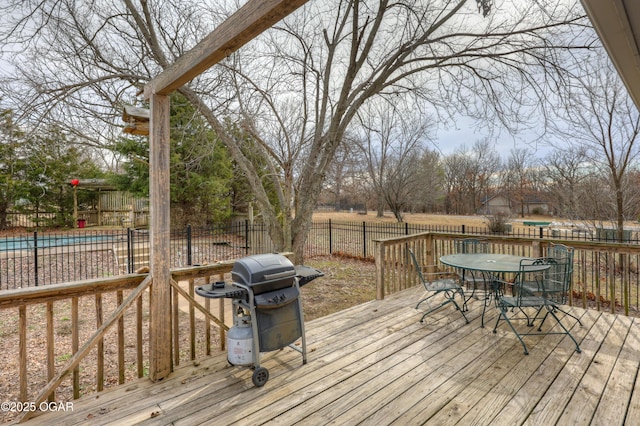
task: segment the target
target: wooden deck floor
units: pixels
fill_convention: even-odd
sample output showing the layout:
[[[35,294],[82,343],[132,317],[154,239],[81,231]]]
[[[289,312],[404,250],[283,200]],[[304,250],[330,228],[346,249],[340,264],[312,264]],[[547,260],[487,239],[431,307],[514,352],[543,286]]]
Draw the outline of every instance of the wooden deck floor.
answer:
[[[582,319],[583,327],[568,319],[583,352],[576,354],[574,345],[566,336],[554,335],[526,337],[530,353],[527,357],[514,334],[503,324],[495,335],[491,332],[497,310],[491,308],[487,328],[480,328],[481,302],[470,303],[470,324],[466,325],[453,307],[446,307],[428,317],[424,324],[419,323],[419,313],[412,306],[422,292],[412,289],[378,301],[370,302],[306,324],[309,363],[302,365],[300,354],[288,348],[266,354],[260,363],[270,371],[270,380],[260,389],[251,384],[251,369],[227,366],[225,353],[195,365],[181,366],[167,380],[157,383],[144,380],[74,402],[74,411],[70,413],[48,413],[30,420],[26,424],[101,424],[190,425],[203,423],[218,425],[318,425],[322,424],[351,425],[421,424],[504,425],[526,424],[607,425],[632,424],[640,420],[640,327],[637,319],[578,309],[571,311]]]

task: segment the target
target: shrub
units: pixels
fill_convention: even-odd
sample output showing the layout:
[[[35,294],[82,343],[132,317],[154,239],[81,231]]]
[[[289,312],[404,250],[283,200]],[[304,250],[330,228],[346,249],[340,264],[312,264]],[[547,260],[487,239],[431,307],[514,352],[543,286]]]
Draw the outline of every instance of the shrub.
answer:
[[[487,225],[490,232],[497,233],[506,233],[510,232],[511,228],[509,223],[510,217],[507,213],[500,212],[486,216],[488,222]]]

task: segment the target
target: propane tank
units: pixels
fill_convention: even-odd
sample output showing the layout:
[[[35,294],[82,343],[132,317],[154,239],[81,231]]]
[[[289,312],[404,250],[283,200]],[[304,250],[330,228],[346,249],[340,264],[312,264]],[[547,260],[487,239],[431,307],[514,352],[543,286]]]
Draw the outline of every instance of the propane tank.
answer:
[[[253,337],[251,321],[251,316],[244,314],[243,310],[241,315],[234,316],[234,326],[230,328],[227,334],[228,362],[232,365],[238,365],[242,366],[254,364],[253,347]]]

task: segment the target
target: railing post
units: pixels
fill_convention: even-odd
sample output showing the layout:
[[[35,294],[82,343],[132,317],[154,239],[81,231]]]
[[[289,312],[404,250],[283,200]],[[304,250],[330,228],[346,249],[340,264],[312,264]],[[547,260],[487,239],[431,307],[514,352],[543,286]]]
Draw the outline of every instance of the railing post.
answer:
[[[536,240],[537,241],[532,241],[532,253],[533,257],[543,257],[543,249],[540,242]]]
[[[38,269],[38,242],[37,231],[34,231],[33,239],[34,243],[34,278],[35,286],[39,286]]]
[[[543,227],[539,227],[539,238],[542,239],[543,237]]]
[[[465,224],[462,224],[461,227],[461,233],[463,234],[467,233],[465,231]]]

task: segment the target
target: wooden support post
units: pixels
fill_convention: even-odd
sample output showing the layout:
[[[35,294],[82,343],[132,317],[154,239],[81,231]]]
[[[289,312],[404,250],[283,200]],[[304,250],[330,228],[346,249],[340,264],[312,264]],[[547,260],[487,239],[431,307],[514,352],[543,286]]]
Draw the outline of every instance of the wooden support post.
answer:
[[[153,280],[150,297],[149,376],[151,380],[156,381],[163,379],[172,371],[171,346],[171,323],[170,248],[170,135],[169,122],[170,100],[169,96],[153,94],[151,98],[150,139],[150,215],[151,219],[150,234],[150,267]]]

